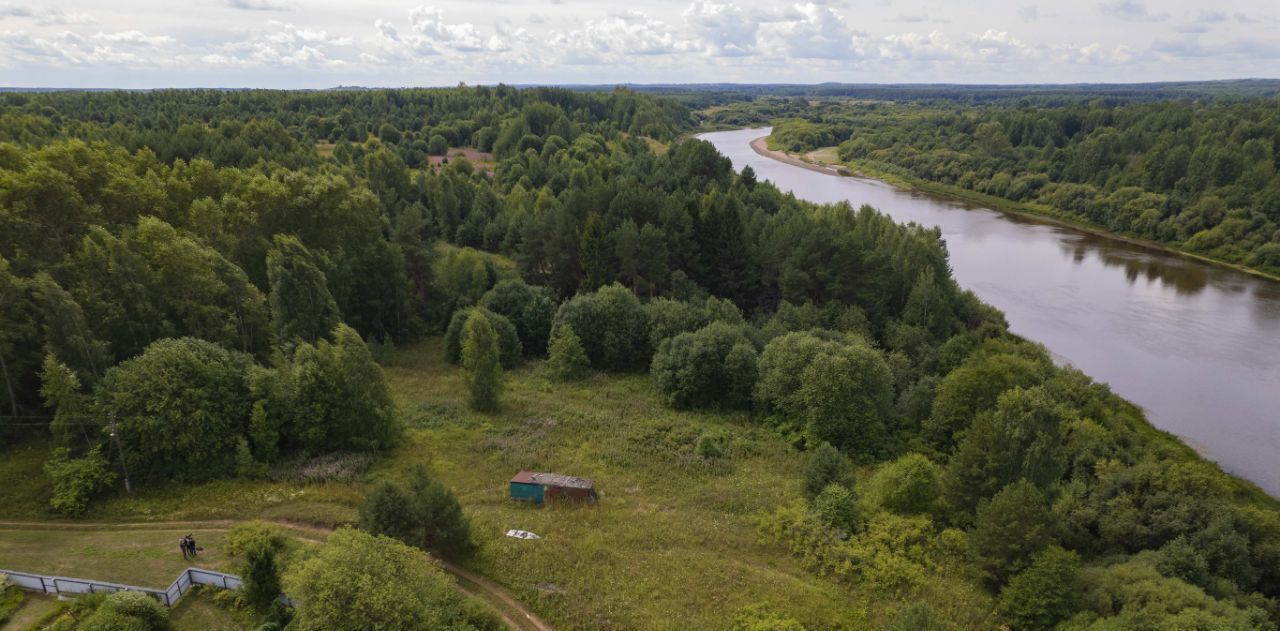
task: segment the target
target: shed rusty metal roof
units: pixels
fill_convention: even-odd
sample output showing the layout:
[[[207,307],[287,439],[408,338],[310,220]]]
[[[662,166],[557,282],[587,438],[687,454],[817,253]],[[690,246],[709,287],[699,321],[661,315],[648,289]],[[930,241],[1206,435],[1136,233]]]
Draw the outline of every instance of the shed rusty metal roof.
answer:
[[[521,471],[510,480],[514,483],[535,484],[555,487],[589,489],[593,488],[593,481],[586,479],[552,473],[545,473],[525,471]]]

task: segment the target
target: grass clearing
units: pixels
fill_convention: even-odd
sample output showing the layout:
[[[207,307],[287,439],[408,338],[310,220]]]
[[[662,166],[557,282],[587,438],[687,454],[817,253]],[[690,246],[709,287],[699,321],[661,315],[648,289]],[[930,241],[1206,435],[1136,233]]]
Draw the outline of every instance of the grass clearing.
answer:
[[[269,518],[332,525],[355,521],[360,501],[374,480],[403,477],[414,464],[425,464],[456,493],[471,519],[479,550],[465,565],[498,583],[558,629],[729,627],[737,614],[752,608],[794,618],[815,629],[870,627],[884,601],[812,574],[785,551],[758,543],[755,518],[797,497],[803,456],[744,414],[682,413],[663,406],[646,375],[598,375],[578,384],[551,384],[536,361],[508,373],[503,411],[490,416],[466,410],[462,370],[444,362],[441,337],[396,350],[386,362],[386,372],[406,426],[406,442],[353,483],[296,484],[255,480],[225,480],[199,485],[137,485],[133,497],[120,493],[95,501],[87,518],[97,522]],[[175,545],[190,530],[206,549],[200,567],[227,568],[229,560],[219,554],[224,534],[159,525],[145,531],[0,530],[0,567],[164,587],[185,565]],[[594,478],[602,500],[597,506],[531,507],[508,500],[508,479],[521,468]],[[0,470],[22,474],[8,486],[0,519],[47,519],[48,490],[38,466],[48,448],[38,440]],[[707,461],[693,452],[697,437],[710,429],[728,436],[724,457]],[[515,540],[504,535],[512,527],[541,534],[541,540]]]

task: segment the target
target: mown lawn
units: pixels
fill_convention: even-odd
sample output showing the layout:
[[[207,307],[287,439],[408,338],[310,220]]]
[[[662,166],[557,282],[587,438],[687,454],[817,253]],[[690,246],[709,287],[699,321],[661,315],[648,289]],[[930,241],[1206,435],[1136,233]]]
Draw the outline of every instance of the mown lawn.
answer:
[[[408,427],[405,443],[354,482],[301,485],[281,482],[228,480],[198,485],[138,485],[132,497],[119,493],[96,502],[85,518],[96,522],[268,518],[333,525],[355,521],[359,502],[374,480],[404,476],[413,465],[423,464],[455,491],[471,519],[479,551],[465,564],[500,583],[559,629],[729,628],[736,617],[750,609],[793,617],[813,628],[868,628],[878,617],[877,602],[807,571],[783,551],[757,542],[755,518],[798,497],[802,456],[744,414],[677,413],[661,404],[646,375],[596,376],[581,384],[551,384],[536,361],[509,374],[502,413],[489,416],[466,410],[461,369],[443,362],[440,337],[395,352],[386,365],[394,395]],[[164,586],[184,564],[174,542],[187,531],[153,531],[126,544],[86,533],[0,531],[0,566]],[[520,469],[550,471],[595,479],[601,499],[598,505],[534,508],[509,501],[506,482]],[[0,474],[13,473],[23,482],[0,487],[0,519],[47,519],[48,488],[38,470],[47,446],[34,444],[0,464]],[[695,454],[696,439],[706,431],[723,436],[724,457],[709,460]],[[200,565],[219,568],[220,534],[209,533],[201,541],[207,552]],[[543,539],[528,541],[504,537],[510,527],[533,531]]]

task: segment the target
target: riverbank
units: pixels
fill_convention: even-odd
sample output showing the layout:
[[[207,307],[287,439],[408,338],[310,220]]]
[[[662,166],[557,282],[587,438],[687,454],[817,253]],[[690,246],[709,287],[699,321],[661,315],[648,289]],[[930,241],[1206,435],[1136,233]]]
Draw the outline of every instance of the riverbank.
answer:
[[[794,166],[830,175],[857,177],[879,181],[901,189],[987,208],[1036,222],[1068,228],[1092,235],[1115,240],[1146,249],[1172,254],[1274,281],[1280,281],[1280,275],[1186,250],[1170,245],[1142,238],[1119,234],[1060,213],[1046,206],[1016,202],[967,189],[888,172],[865,163],[833,164],[810,161],[801,156],[768,148],[768,135],[751,141],[750,146],[758,154]]]

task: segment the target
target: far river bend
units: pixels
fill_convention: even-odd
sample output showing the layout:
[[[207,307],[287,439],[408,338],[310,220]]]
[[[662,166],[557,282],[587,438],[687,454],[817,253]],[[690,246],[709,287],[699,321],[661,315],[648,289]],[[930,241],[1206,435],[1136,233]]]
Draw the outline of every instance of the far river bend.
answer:
[[[701,134],[740,169],[749,164],[758,176],[809,201],[825,203],[847,200],[856,207],[867,203],[899,221],[941,227],[957,282],[1004,312],[1014,332],[1046,345],[1059,361],[1072,364],[1143,408],[1154,425],[1177,435],[1228,471],[1253,481],[1274,496],[1280,497],[1280,283],[1158,250],[899,189],[879,181],[829,175],[780,162],[755,153],[749,142],[768,133],[768,128]]]

